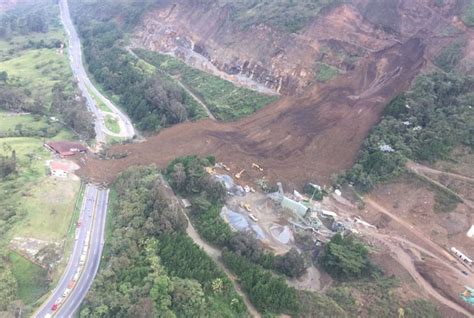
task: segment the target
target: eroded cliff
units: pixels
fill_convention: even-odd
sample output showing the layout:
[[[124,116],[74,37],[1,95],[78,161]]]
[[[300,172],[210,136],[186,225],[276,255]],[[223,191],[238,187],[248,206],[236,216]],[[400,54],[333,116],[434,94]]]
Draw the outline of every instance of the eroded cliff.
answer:
[[[302,17],[304,22],[296,32],[279,27],[271,18],[264,16],[260,20],[252,15],[252,6],[247,7],[221,0],[207,1],[178,0],[167,1],[145,16],[134,34],[134,45],[148,49],[174,55],[191,65],[235,82],[241,85],[268,92],[273,92],[289,95],[300,92],[306,87],[317,81],[326,81],[338,75],[356,69],[361,60],[398,44],[403,43],[418,34],[420,38],[425,37],[424,33],[438,30],[441,34],[450,22],[442,19],[450,19],[452,14],[462,6],[461,1],[444,1],[442,5],[435,5],[435,1],[423,0],[412,1],[392,0],[377,1],[373,0],[329,1],[330,5],[318,7],[319,11]],[[275,1],[280,4],[286,1]]]

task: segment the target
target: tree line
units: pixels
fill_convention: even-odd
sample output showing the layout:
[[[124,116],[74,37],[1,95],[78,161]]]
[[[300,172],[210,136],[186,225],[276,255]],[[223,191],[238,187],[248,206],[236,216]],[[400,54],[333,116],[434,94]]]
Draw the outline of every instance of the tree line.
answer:
[[[63,83],[56,83],[52,89],[52,100],[49,108],[45,104],[43,99],[39,96],[34,96],[29,90],[13,86],[8,83],[8,73],[4,71],[0,73],[0,108],[7,111],[18,112],[23,111],[38,115],[50,117],[55,116],[59,117],[61,123],[73,130],[84,140],[90,140],[95,138],[94,121],[92,115],[87,108],[85,99],[80,94],[77,88],[72,89]],[[53,123],[51,127],[38,130],[27,129],[20,126],[11,132],[1,132],[4,137],[29,136],[52,137],[59,131],[59,125]]]
[[[138,22],[139,18],[152,3],[137,4],[133,2],[119,2],[103,1],[95,3],[88,3],[76,1],[70,6],[79,32],[83,40],[84,56],[90,71],[98,82],[111,94],[118,96],[119,102],[140,130],[152,132],[158,131],[162,128],[191,119],[198,118],[198,106],[185,91],[170,79],[158,72],[151,71],[121,46],[124,40],[125,31]],[[125,25],[119,25],[116,21],[116,16],[121,16],[125,21]]]
[[[71,91],[66,88],[63,84],[58,83],[53,86],[52,92],[51,113],[58,114],[61,121],[72,130],[76,132],[83,140],[91,140],[95,138],[94,119],[91,112],[90,113],[87,107],[85,98],[79,94],[79,90],[75,89]]]
[[[177,201],[171,198],[160,177],[158,170],[153,167],[130,168],[122,174],[114,184],[115,197],[104,255],[103,266],[85,300],[80,312],[80,317],[155,317],[159,316],[172,317],[246,317],[245,307],[242,300],[234,291],[232,285],[226,276],[216,265],[184,232],[187,225],[186,219]]]
[[[14,10],[0,16],[0,38],[7,39],[14,35],[25,35],[31,33],[44,33],[48,32],[49,28],[47,16],[48,16],[45,10],[40,10],[25,14],[18,10]]]
[[[220,214],[226,195],[226,191],[223,185],[211,177],[204,168],[212,165],[216,162],[213,157],[202,158],[195,156],[179,157],[170,163],[166,171],[166,176],[172,188],[181,195],[190,199],[192,204],[190,217],[200,235],[209,242],[225,250],[225,262],[234,262],[235,259],[240,259],[239,263],[245,264],[241,270],[237,271],[230,267],[239,277],[245,290],[256,307],[263,312],[280,313],[296,313],[299,307],[295,290],[287,285],[281,277],[274,277],[274,272],[291,277],[299,277],[305,272],[307,265],[302,255],[294,249],[281,256],[276,256],[272,253],[265,251],[257,239],[247,233],[233,232],[228,224],[221,218]],[[261,288],[257,289],[250,287],[260,279],[265,279],[260,282]],[[248,276],[254,277],[244,284],[244,280]]]
[[[474,114],[472,110],[474,103],[473,87],[474,78],[454,73],[434,73],[418,76],[411,90],[398,96],[387,105],[380,123],[374,127],[363,143],[358,159],[352,169],[347,171],[338,181],[354,183],[361,191],[369,191],[379,182],[390,180],[405,171],[404,166],[407,159],[431,162],[441,159],[447,159],[453,148],[459,145],[463,145],[472,149],[474,145]]]

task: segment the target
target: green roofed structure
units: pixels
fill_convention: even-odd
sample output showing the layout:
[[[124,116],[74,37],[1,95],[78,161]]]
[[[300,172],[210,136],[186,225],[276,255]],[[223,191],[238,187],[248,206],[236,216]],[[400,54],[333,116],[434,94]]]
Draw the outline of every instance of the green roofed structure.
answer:
[[[282,207],[290,210],[296,214],[301,217],[305,217],[305,216],[310,209],[306,206],[301,203],[298,202],[293,200],[286,197],[283,197],[281,204]]]

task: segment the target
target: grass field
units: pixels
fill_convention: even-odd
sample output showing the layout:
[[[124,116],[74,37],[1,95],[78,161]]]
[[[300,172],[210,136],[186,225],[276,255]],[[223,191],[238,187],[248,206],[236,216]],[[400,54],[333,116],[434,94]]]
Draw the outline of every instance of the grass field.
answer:
[[[14,148],[18,161],[18,174],[15,178],[3,180],[0,184],[0,191],[3,195],[0,199],[0,208],[15,210],[19,218],[10,234],[2,238],[9,239],[13,234],[19,236],[31,236],[39,239],[52,240],[62,239],[67,229],[68,222],[72,213],[74,200],[79,188],[79,181],[55,181],[47,176],[47,168],[44,163],[52,155],[44,148],[41,138],[20,137],[16,138],[0,138],[0,154],[9,154]],[[55,138],[67,137],[68,132],[63,132]]]
[[[0,255],[6,255],[5,261],[12,270],[18,285],[18,297],[26,306],[22,316],[28,316],[29,311],[49,288],[48,272],[16,253],[9,250],[9,242],[14,237],[29,237],[59,243],[66,237],[74,216],[74,208],[80,188],[80,180],[56,180],[48,176],[46,161],[52,158],[52,154],[42,146],[46,140],[72,140],[77,139],[74,134],[59,123],[52,123],[48,117],[26,114],[19,115],[0,111],[0,133],[4,136],[14,133],[23,137],[0,137],[0,155],[11,156],[14,150],[16,157],[16,172],[0,180]],[[59,9],[57,5],[50,1],[38,1],[31,3],[44,9],[47,15],[51,14],[55,22],[49,25],[49,32],[14,36],[10,39],[0,41],[0,71],[8,72],[8,85],[23,88],[28,96],[42,98],[46,108],[50,107],[53,86],[57,83],[66,84],[66,89],[73,88],[73,77],[70,68],[66,50],[62,51],[58,47],[65,39],[64,33],[59,23],[58,15]],[[56,269],[57,273],[65,266],[62,262]],[[54,136],[46,139],[34,136]]]
[[[0,63],[0,70],[8,72],[9,78],[9,83],[21,87],[25,88],[35,93],[36,96],[41,96],[45,98],[46,105],[48,106],[51,99],[51,90],[56,83],[64,83],[65,80],[72,80],[72,73],[69,67],[68,61],[65,53],[61,54],[55,49],[35,49],[23,52],[18,56]]]
[[[316,80],[320,82],[326,82],[331,80],[337,76],[338,76],[340,72],[339,71],[338,69],[334,67],[324,63],[316,63],[318,64],[318,68],[316,74]]]
[[[29,188],[28,199],[21,203],[19,207],[24,210],[26,214],[22,221],[19,222],[14,229],[15,235],[27,237],[32,237],[45,240],[57,241],[65,238],[75,206],[75,199],[80,187],[80,181],[64,180],[55,180],[51,178],[43,178]]]
[[[107,105],[92,91],[88,86],[87,89],[89,93],[95,101],[97,105],[97,107],[101,110],[105,112],[111,112],[111,111]]]
[[[22,52],[31,49],[33,45],[30,43],[38,43],[42,41],[46,44],[50,44],[58,40],[64,43],[65,39],[65,35],[62,29],[53,29],[46,33],[37,33],[25,35],[21,35],[15,36],[9,39],[0,39],[0,61],[4,61],[16,56]]]
[[[235,120],[249,115],[264,106],[274,101],[278,97],[272,96],[268,96],[245,88],[237,87],[232,83],[217,77],[195,69],[189,66],[175,58],[154,52],[143,50],[135,50],[136,54],[149,63],[155,66],[159,70],[171,76],[179,76],[182,83],[194,92],[198,96],[202,99],[216,118],[227,121]]]
[[[110,115],[106,115],[105,118],[105,124],[107,129],[114,133],[120,133],[120,127],[118,122],[117,119]]]
[[[20,255],[14,252],[9,252],[9,260],[11,264],[12,271],[18,283],[18,291],[19,297],[26,305],[34,302],[46,292],[48,288],[48,284],[47,277],[48,279],[47,271],[39,266],[32,263]]]
[[[231,4],[233,8],[231,19],[237,20],[236,24],[245,28],[255,24],[260,24],[264,23],[272,26],[283,32],[297,32],[306,26],[311,19],[317,16],[321,9],[330,5],[341,2],[340,0],[280,0],[266,1],[244,0],[234,1],[236,0],[218,0],[218,3],[222,6]]]
[[[5,132],[10,130],[14,130],[17,125],[21,125],[24,128],[37,130],[49,127],[49,125],[45,119],[40,117],[35,117],[32,115],[27,114],[23,115],[9,114],[10,113],[0,111],[0,132]]]

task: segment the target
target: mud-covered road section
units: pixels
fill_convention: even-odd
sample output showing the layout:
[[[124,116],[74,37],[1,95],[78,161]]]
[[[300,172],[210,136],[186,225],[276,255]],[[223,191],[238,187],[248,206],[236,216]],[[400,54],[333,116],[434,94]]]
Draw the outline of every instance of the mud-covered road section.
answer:
[[[271,179],[280,180],[293,185],[300,185],[307,180],[316,180],[322,183],[328,183],[331,175],[351,166],[356,157],[360,145],[370,128],[376,123],[385,104],[400,91],[406,89],[425,63],[424,55],[425,45],[420,37],[414,37],[401,44],[397,44],[365,58],[355,70],[326,85],[315,84],[299,96],[285,97],[250,117],[234,123],[219,123],[208,120],[192,123],[185,123],[166,129],[142,143],[116,146],[111,149],[110,153],[127,153],[126,158],[106,161],[92,157],[88,157],[80,161],[81,169],[80,174],[99,181],[111,181],[119,172],[132,165],[156,163],[161,168],[175,157],[190,154],[204,155],[213,154],[220,160],[237,167],[249,166],[253,162],[258,162],[265,167],[266,173]]]

